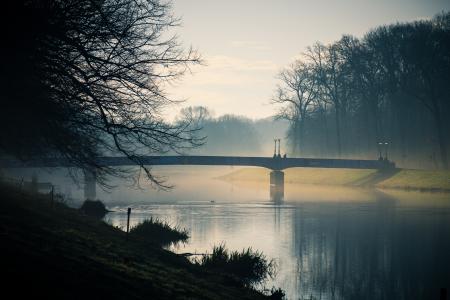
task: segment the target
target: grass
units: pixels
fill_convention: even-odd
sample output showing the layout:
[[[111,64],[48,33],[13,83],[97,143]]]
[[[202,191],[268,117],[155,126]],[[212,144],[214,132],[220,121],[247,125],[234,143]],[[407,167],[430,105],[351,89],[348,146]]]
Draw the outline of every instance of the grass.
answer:
[[[320,168],[316,169],[296,168],[291,169],[286,169],[286,183],[324,184],[335,185],[350,185],[354,182],[360,178],[368,176],[376,172],[375,170],[357,169],[324,169]]]
[[[228,251],[223,243],[222,245],[214,246],[211,255],[204,255],[200,261],[200,265],[206,269],[232,275],[236,277],[246,285],[261,283],[268,278],[274,276],[275,272],[275,265],[273,261],[266,258],[261,252],[255,251],[250,248],[245,249],[240,252],[238,251]]]
[[[173,243],[182,242],[186,242],[189,238],[187,230],[172,226],[166,222],[156,219],[151,218],[146,220],[145,220],[134,227],[130,230],[130,236],[149,240],[158,244],[162,246],[167,246]]]
[[[284,170],[285,176],[285,183],[319,184],[340,185],[347,185],[363,177],[368,176],[376,171],[375,170],[353,169],[342,169],[320,168],[292,168]],[[261,168],[243,168],[221,177],[220,179],[231,181],[260,181],[269,182],[269,178],[270,170]]]
[[[450,191],[450,171],[436,170],[422,170],[396,169],[388,171],[383,171],[360,169],[339,169],[317,168],[291,168],[285,170],[285,183],[300,184],[334,185],[357,186],[374,186],[384,188],[409,189],[422,190]],[[219,179],[230,181],[247,181],[268,183],[270,170],[259,168],[243,168],[221,177]]]
[[[450,171],[446,170],[411,170],[405,169],[391,177],[377,184],[377,186],[384,188],[401,188],[406,189],[429,190],[441,190],[450,191]]]
[[[8,186],[0,185],[0,236],[1,240],[0,255],[0,262],[4,276],[2,283],[5,287],[20,286],[14,289],[14,298],[26,298],[31,292],[35,298],[54,299],[76,299],[89,298],[124,299],[268,299],[262,293],[245,287],[234,277],[210,271],[190,262],[184,257],[165,250],[149,239],[126,239],[126,233],[100,220],[89,217],[61,203],[52,203],[47,196],[32,195]]]

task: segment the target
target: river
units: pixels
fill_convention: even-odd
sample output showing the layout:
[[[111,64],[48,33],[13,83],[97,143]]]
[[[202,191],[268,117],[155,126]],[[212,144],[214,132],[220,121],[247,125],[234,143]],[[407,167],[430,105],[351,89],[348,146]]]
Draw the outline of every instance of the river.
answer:
[[[144,184],[141,190],[122,187],[110,193],[99,193],[99,197],[114,211],[106,216],[106,221],[116,226],[126,227],[126,208],[132,207],[131,226],[147,218],[156,217],[185,228],[191,233],[187,244],[171,247],[174,252],[210,252],[213,246],[224,242],[230,250],[241,250],[248,247],[261,251],[269,258],[274,259],[277,265],[277,276],[263,283],[266,288],[280,287],[286,292],[288,299],[439,299],[440,287],[450,287],[450,194],[426,193],[286,184],[284,198],[280,201],[271,200],[268,185],[264,183],[228,182],[214,178],[234,170],[230,168],[214,168],[166,167],[157,169],[157,173],[165,175],[174,186],[169,192],[155,191]]]

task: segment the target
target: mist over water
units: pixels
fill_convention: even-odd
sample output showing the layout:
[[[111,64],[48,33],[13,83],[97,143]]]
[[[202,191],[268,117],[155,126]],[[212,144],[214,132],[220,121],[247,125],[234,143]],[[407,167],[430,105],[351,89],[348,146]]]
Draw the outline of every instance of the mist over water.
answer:
[[[156,217],[185,228],[191,233],[187,244],[170,248],[179,253],[210,253],[213,246],[224,242],[230,250],[239,250],[249,247],[263,252],[267,257],[275,259],[278,266],[278,275],[264,284],[268,288],[274,286],[283,288],[290,299],[438,299],[439,288],[447,285],[450,277],[450,240],[450,200],[447,194],[420,193],[286,184],[284,201],[275,203],[270,199],[269,186],[263,183],[230,183],[213,178],[231,172],[233,168],[215,168],[168,167],[157,170],[168,177],[175,188],[168,192],[159,192],[148,189],[139,190],[124,188],[115,189],[112,193],[98,195],[114,212],[107,215],[104,220],[118,226],[124,227],[126,223],[126,207],[132,207],[131,226],[147,218]]]
[[[185,298],[248,299],[270,298],[305,299],[447,299],[450,280],[450,1],[387,0],[373,1],[288,1],[74,0],[12,0],[4,9],[1,55],[0,164],[0,254],[6,286],[19,285],[15,295],[32,290],[35,298],[53,299],[106,298],[173,299]],[[228,165],[248,166],[254,169],[242,170]],[[167,246],[172,240],[185,242]],[[266,273],[272,277],[260,283]]]

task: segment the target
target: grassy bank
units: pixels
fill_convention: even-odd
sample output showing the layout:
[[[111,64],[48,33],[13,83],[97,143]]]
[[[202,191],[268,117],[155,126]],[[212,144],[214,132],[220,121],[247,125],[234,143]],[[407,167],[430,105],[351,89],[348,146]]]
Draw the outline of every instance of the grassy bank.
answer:
[[[440,190],[450,192],[450,171],[436,170],[432,171],[426,170],[412,170],[404,169],[399,172],[393,176],[386,179],[382,181],[377,184],[378,187],[387,188],[413,189],[418,190]]]
[[[183,257],[162,249],[157,243],[153,243],[147,239],[131,238],[127,242],[124,232],[103,222],[83,215],[78,211],[59,203],[52,204],[46,197],[26,194],[8,187],[0,186],[1,199],[0,204],[0,235],[1,239],[0,256],[3,274],[7,275],[3,281],[3,286],[22,286],[14,290],[16,298],[23,298],[30,293],[35,297],[47,299],[77,299],[86,298],[127,299],[267,299],[264,295],[245,287],[232,277],[210,272],[198,265],[193,264]]]
[[[246,285],[251,285],[262,281],[269,277],[273,277],[275,273],[275,263],[267,258],[260,252],[252,250],[252,248],[245,249],[240,252],[238,251],[230,251],[222,244],[214,247],[211,255],[203,256],[198,263],[207,269],[219,272],[224,272],[232,275],[240,279]]]
[[[185,242],[189,239],[189,235],[186,229],[176,227],[174,228],[166,222],[156,219],[151,218],[141,222],[130,230],[130,237],[134,238],[134,237],[138,238],[149,239],[153,242],[161,246],[167,246],[173,243],[181,242]]]
[[[434,170],[436,171],[399,169],[381,172],[376,170],[354,169],[336,169],[314,168],[293,168],[285,170],[285,183],[302,184],[335,185],[358,186],[374,186],[382,188],[446,191],[450,192],[450,171]],[[243,168],[221,177],[219,179],[230,181],[250,181],[269,182],[269,170],[261,168]]]

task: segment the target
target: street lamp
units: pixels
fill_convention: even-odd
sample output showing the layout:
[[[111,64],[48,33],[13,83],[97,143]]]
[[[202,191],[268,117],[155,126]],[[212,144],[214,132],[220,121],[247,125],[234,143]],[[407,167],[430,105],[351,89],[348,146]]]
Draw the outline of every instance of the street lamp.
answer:
[[[274,145],[275,143],[274,148],[274,153],[273,157],[275,158],[276,157],[277,143],[277,139],[274,138]]]
[[[280,154],[281,150],[280,152],[281,144],[281,139],[278,139],[278,157],[281,157],[281,152]]]
[[[382,153],[382,147],[383,143],[382,142],[378,142],[379,159],[379,160],[383,160]]]
[[[388,142],[386,142],[384,143],[385,147],[385,160],[388,160]]]

